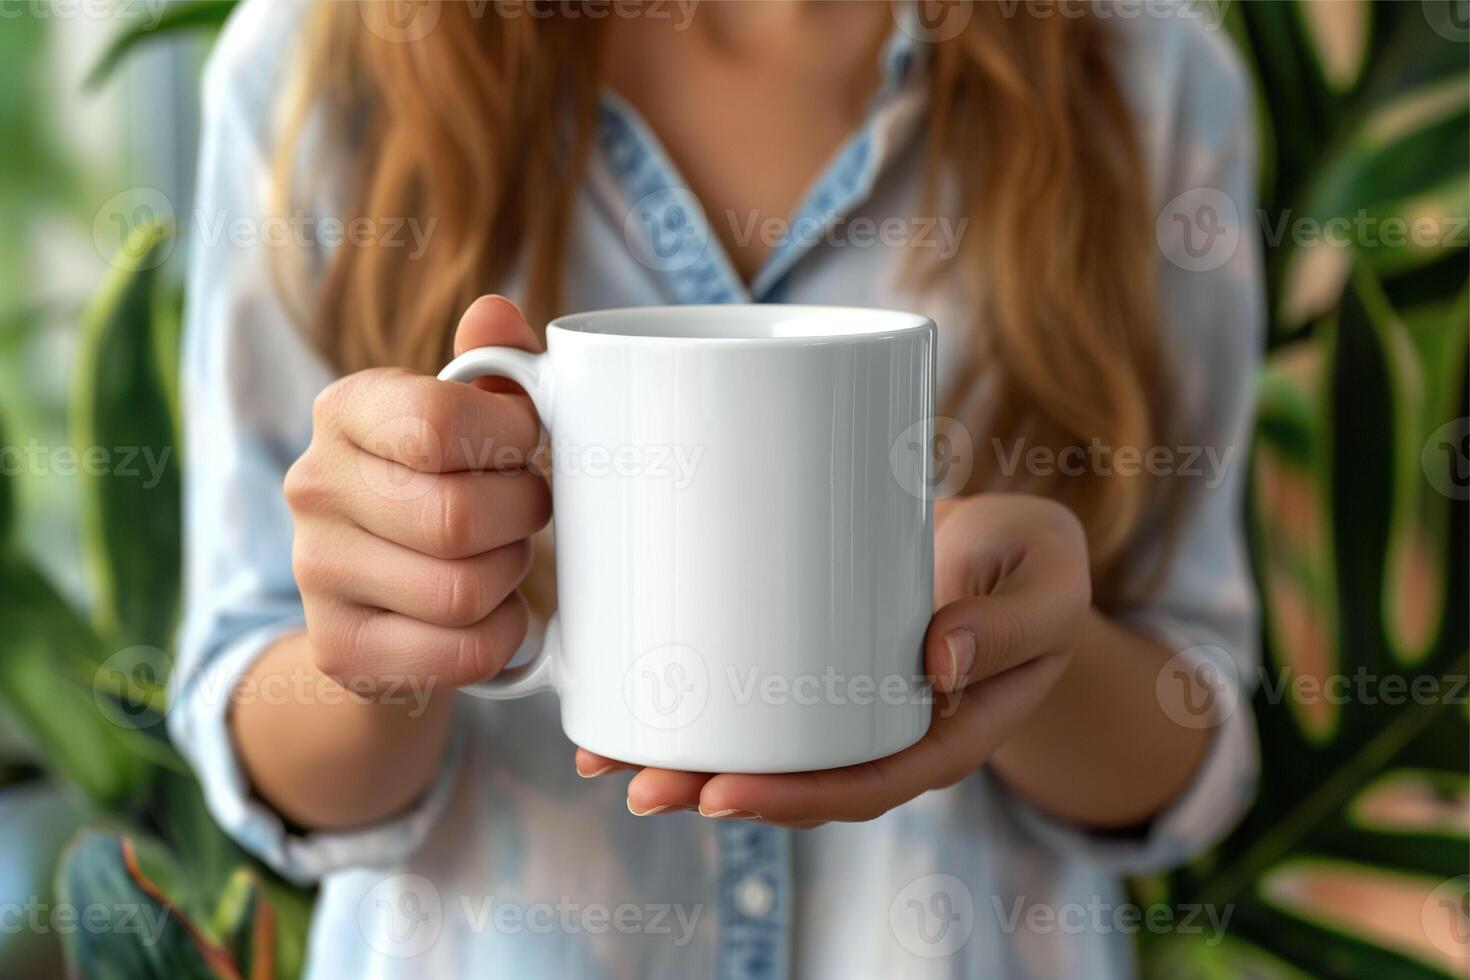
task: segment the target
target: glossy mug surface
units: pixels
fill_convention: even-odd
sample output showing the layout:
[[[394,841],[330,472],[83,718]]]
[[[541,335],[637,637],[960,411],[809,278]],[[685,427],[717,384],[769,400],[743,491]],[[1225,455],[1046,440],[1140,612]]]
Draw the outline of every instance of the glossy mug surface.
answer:
[[[934,325],[922,316],[894,311],[781,305],[634,308],[570,315],[549,324],[546,354],[486,347],[464,353],[439,374],[444,381],[507,376],[529,392],[550,438],[558,604],[541,649],[530,661],[470,690],[484,697],[509,698],[549,689],[559,694],[562,726],[572,742],[603,755],[637,764],[711,772],[791,772],[856,764],[902,750],[928,730],[931,696],[922,672],[922,642],[932,610],[933,505],[929,495],[933,440]]]

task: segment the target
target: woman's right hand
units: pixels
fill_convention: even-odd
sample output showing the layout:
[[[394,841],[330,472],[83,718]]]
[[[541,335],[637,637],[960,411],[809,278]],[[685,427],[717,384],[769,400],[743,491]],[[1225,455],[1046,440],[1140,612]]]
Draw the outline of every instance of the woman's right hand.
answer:
[[[295,520],[293,570],[304,604],[313,662],[320,671],[357,694],[371,694],[412,680],[440,691],[495,676],[515,652],[527,631],[528,608],[516,588],[531,566],[531,536],[549,520],[551,505],[547,480],[526,466],[539,441],[539,421],[530,401],[505,382],[451,383],[397,369],[372,369],[336,380],[316,398],[311,445],[285,476],[285,495]],[[462,317],[455,338],[455,353],[492,344],[538,351],[540,344],[516,306],[499,296],[478,299]]]

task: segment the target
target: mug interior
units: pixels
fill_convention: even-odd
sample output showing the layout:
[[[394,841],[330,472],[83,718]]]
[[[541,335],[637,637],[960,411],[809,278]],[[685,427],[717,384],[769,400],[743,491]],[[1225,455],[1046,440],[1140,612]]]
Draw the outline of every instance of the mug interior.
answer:
[[[706,340],[785,340],[798,341],[825,338],[879,337],[926,328],[928,319],[917,314],[892,310],[802,305],[762,304],[734,304],[726,305],[652,306],[583,312],[554,319],[549,327],[576,333],[643,338]]]

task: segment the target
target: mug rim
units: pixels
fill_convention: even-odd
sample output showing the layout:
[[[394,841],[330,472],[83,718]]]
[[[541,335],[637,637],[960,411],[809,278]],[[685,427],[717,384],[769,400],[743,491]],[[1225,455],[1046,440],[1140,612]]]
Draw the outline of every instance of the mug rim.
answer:
[[[611,343],[693,345],[784,346],[872,343],[935,329],[929,317],[909,311],[879,307],[833,306],[816,304],[734,303],[730,304],[668,304],[622,307],[584,311],[557,317],[548,324],[546,332]],[[592,327],[596,322],[619,319],[646,321],[650,317],[678,317],[701,313],[769,320],[784,314],[790,316],[847,316],[875,322],[870,328],[829,332],[797,332],[781,335],[709,335],[601,330]]]

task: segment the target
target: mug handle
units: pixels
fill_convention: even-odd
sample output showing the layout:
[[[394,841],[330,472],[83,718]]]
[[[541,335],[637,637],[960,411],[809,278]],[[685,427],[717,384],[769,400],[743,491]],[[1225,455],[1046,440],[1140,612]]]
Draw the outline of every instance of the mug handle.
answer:
[[[454,359],[437,376],[440,381],[470,382],[481,377],[502,377],[516,382],[528,393],[540,417],[542,426],[549,431],[551,400],[549,365],[546,354],[532,354],[516,348],[498,347],[483,347],[470,350]],[[491,679],[462,687],[463,691],[474,696],[497,700],[512,699],[555,688],[554,659],[560,648],[558,616],[554,613],[548,621],[539,650],[523,665],[503,670]]]

